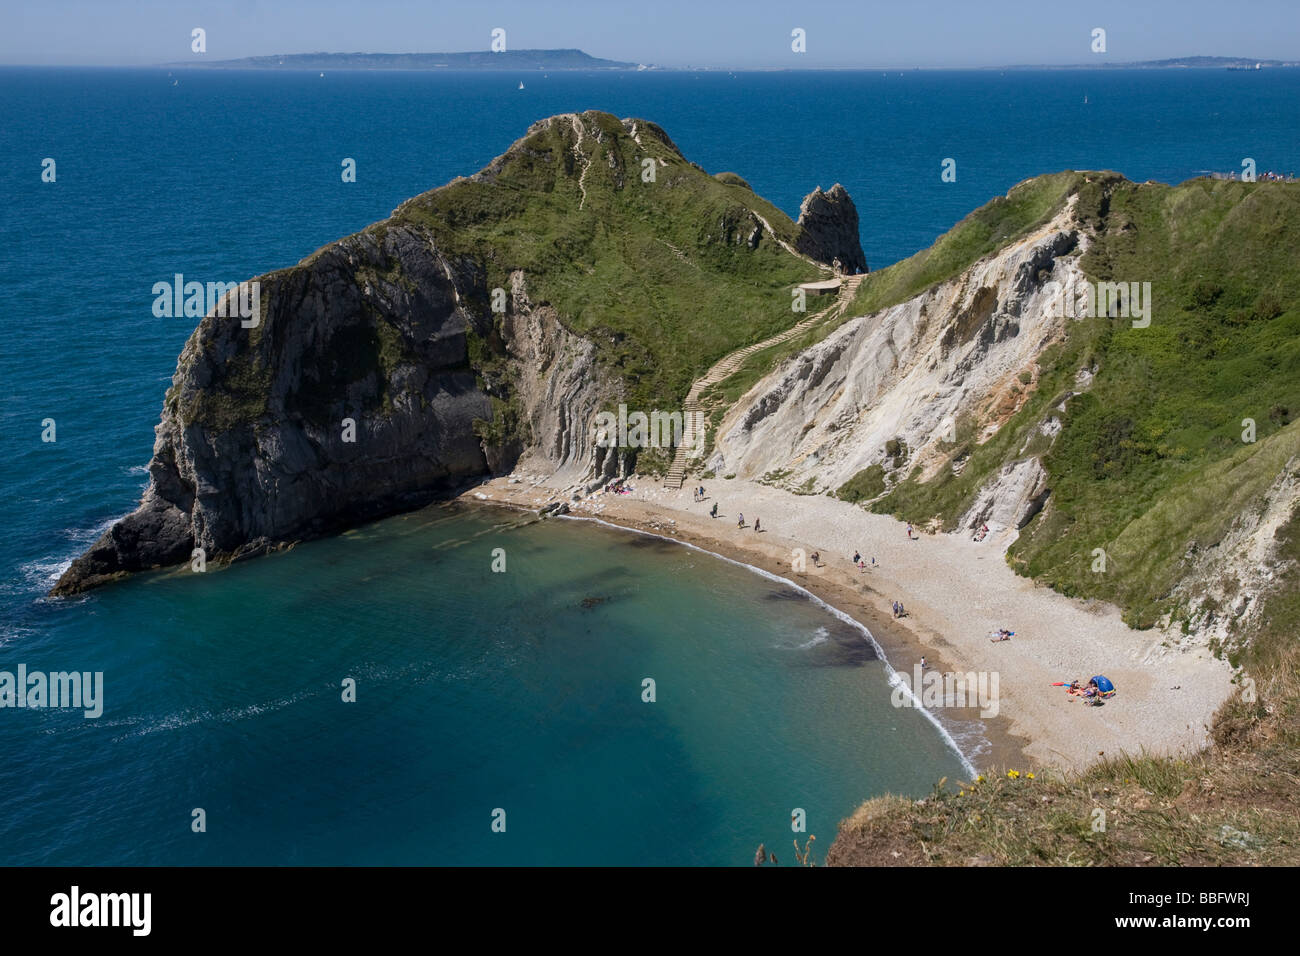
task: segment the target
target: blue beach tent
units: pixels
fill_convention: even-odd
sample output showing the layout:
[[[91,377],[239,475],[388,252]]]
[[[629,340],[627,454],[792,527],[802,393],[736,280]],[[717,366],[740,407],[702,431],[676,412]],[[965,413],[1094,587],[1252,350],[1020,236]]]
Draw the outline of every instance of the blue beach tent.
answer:
[[[1113,683],[1104,676],[1098,675],[1091,678],[1097,687],[1099,692],[1103,694],[1115,691]]]

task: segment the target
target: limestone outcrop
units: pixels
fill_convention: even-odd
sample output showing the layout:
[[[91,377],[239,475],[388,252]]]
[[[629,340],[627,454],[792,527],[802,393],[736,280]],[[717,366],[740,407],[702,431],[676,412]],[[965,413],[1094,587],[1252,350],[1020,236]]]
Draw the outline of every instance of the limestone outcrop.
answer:
[[[824,192],[818,187],[803,200],[797,222],[802,231],[796,246],[800,252],[828,265],[838,260],[845,274],[865,273],[869,271],[859,234],[859,217],[855,204],[843,186],[837,183],[828,191]]]

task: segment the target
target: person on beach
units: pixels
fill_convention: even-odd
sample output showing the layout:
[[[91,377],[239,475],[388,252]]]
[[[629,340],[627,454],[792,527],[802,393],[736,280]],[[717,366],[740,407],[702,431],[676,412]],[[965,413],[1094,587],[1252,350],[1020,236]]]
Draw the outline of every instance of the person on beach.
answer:
[[[718,504],[715,502],[712,507],[710,513],[711,518],[716,518],[718,510]]]
[[[743,528],[745,523],[744,519],[743,512],[738,515],[738,528]]]
[[[815,567],[820,566],[820,553],[817,551],[813,551],[810,557]]]
[[[860,565],[861,563],[861,557],[859,552],[856,549],[852,559],[855,566]]]
[[[925,656],[920,657],[920,666],[923,671],[927,668],[927,660]]]
[[[760,519],[756,518],[753,527],[756,533],[760,533]]]

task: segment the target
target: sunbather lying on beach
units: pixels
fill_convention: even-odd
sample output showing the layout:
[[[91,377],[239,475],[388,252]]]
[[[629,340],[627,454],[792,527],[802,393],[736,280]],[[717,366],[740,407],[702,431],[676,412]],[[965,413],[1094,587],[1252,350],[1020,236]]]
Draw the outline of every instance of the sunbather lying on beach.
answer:
[[[1095,681],[1090,680],[1086,685],[1077,680],[1072,680],[1066,686],[1066,691],[1068,695],[1088,698],[1095,697],[1098,691]]]
[[[990,635],[990,641],[993,642],[1008,641],[1015,633],[1004,628],[999,630]]]

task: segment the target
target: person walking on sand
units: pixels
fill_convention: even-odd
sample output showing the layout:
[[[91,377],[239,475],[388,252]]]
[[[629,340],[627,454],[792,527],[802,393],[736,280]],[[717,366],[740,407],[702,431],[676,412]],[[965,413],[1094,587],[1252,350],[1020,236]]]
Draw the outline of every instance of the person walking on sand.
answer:
[[[855,566],[859,565],[861,562],[861,557],[859,551],[855,550],[852,561]]]
[[[927,668],[927,661],[925,656],[920,657],[920,666],[923,671]]]
[[[760,519],[756,518],[753,526],[756,533],[760,533]]]
[[[738,515],[738,528],[743,528],[745,523],[744,519],[743,512]]]
[[[712,507],[710,513],[711,518],[716,518],[718,510],[718,504],[715,502]]]

